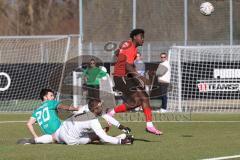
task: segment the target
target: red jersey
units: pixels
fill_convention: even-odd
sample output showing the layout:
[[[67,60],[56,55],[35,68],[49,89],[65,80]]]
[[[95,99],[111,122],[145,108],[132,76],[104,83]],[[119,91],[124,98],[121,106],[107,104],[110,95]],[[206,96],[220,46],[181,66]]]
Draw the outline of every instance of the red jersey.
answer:
[[[117,58],[117,62],[115,63],[114,70],[114,76],[125,76],[126,74],[126,63],[128,63],[134,65],[134,61],[136,57],[137,53],[137,48],[132,42],[132,41],[128,40],[130,41],[125,42],[121,47]]]

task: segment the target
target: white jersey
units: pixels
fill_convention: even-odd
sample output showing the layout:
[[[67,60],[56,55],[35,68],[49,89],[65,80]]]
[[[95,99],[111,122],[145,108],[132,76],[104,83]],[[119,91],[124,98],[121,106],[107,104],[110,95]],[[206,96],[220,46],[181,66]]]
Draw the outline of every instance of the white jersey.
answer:
[[[68,119],[65,121],[63,123],[60,128],[56,131],[55,135],[56,139],[59,143],[62,142],[63,142],[69,145],[82,144],[86,144],[90,142],[91,142],[91,140],[88,135],[88,134],[93,132],[99,137],[101,141],[106,142],[113,144],[119,144],[121,139],[107,135],[104,130],[103,130],[99,121],[96,117],[95,119],[84,121],[74,121],[70,119]]]
[[[158,81],[160,82],[160,81],[168,83],[170,83],[171,73],[171,68],[168,60],[167,60],[163,62],[159,65],[162,65],[166,67],[167,68],[167,72],[162,76],[158,77]]]
[[[111,116],[107,114],[103,114],[102,117],[103,118],[108,122],[117,127],[117,129],[120,125],[120,124],[116,119]],[[88,105],[87,103],[86,105],[85,105],[81,107],[80,108],[78,111],[74,111],[74,114],[81,114],[85,113],[90,112]]]

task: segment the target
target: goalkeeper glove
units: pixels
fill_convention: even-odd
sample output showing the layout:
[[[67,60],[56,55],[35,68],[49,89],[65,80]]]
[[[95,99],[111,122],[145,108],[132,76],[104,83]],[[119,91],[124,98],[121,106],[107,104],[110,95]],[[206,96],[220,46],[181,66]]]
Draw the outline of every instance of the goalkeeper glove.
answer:
[[[126,128],[122,129],[123,132],[127,134],[129,134],[131,131],[132,130],[128,127],[124,127]]]
[[[126,127],[120,124],[118,128],[124,132],[124,133],[128,134],[132,131],[131,130],[129,127]]]
[[[121,139],[121,144],[133,144],[134,140],[133,136],[128,136],[124,139]]]

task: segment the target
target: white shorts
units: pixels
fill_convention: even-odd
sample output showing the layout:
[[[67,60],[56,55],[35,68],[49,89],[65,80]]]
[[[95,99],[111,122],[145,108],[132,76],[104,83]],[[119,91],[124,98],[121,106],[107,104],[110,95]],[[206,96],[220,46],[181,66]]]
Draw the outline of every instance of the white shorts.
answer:
[[[55,133],[55,136],[58,143],[66,143],[68,145],[75,145],[86,144],[92,141],[91,140],[89,137],[89,133],[82,133],[84,132],[75,133],[74,126],[72,123],[72,121],[64,121],[62,125],[60,127]]]

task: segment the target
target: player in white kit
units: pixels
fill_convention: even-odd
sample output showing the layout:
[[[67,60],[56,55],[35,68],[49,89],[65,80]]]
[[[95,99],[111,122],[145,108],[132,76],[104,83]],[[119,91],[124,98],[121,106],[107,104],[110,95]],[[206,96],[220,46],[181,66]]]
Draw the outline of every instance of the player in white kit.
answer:
[[[85,113],[85,117],[87,115],[89,120],[85,120],[85,118],[82,118],[82,115],[78,116],[78,115],[73,116],[68,119],[64,121],[60,128],[57,130],[53,136],[54,140],[58,142],[59,143],[65,143],[69,145],[75,145],[91,143],[95,141],[99,141],[114,144],[132,144],[133,140],[132,136],[117,137],[113,137],[106,134],[106,133],[103,129],[98,119],[102,114],[102,104],[100,100],[93,99],[89,101],[88,105],[89,109],[92,112]]]

